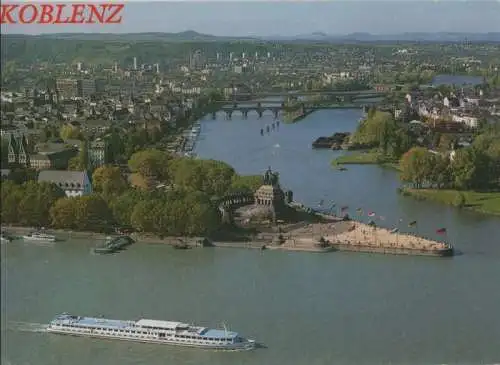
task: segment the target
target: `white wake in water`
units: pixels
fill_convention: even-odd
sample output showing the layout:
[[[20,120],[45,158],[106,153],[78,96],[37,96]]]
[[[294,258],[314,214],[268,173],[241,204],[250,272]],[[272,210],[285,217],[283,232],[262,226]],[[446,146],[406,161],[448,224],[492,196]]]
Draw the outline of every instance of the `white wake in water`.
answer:
[[[47,324],[28,322],[21,322],[9,321],[7,325],[7,329],[15,331],[28,332],[46,332]]]

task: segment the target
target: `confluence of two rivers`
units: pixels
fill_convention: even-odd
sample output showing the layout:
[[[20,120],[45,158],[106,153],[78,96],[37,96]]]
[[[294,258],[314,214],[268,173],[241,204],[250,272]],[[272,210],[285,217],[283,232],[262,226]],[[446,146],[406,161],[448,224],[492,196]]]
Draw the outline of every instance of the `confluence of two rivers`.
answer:
[[[100,364],[116,365],[143,364],[153,365],[204,364],[214,365],[253,364],[281,365],[324,364],[448,364],[494,363],[500,361],[500,219],[400,196],[395,192],[399,184],[396,172],[375,166],[348,166],[348,171],[341,172],[330,168],[330,160],[341,152],[311,149],[311,142],[319,136],[354,130],[361,115],[360,110],[322,110],[312,114],[299,123],[288,125],[280,122],[280,128],[261,137],[260,130],[274,121],[267,112],[261,120],[252,112],[245,121],[236,114],[227,121],[221,112],[216,120],[204,119],[196,151],[200,157],[224,160],[244,174],[260,174],[269,166],[278,171],[284,187],[293,190],[296,200],[313,207],[322,199],[327,203],[374,211],[385,218],[380,224],[392,227],[402,218],[401,230],[409,230],[407,222],[417,220],[419,233],[433,238],[436,228],[447,227],[448,238],[463,255],[447,258],[391,256],[337,252],[326,254],[228,249],[175,250],[161,245],[134,245],[118,255],[90,255],[89,250],[96,242],[78,240],[57,244],[52,248],[20,243],[2,245],[2,363],[16,365],[77,365]],[[148,318],[185,321],[213,327],[225,321],[231,329],[265,344],[268,348],[248,352],[228,353],[117,341],[61,336],[18,330],[27,326],[18,322],[45,323],[60,312],[124,319]]]

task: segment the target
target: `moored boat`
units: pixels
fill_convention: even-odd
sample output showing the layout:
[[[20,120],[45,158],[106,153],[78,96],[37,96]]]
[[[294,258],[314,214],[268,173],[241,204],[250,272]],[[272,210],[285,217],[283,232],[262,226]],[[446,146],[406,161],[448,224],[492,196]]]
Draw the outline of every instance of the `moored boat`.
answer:
[[[127,321],[88,317],[76,316],[65,313],[55,317],[48,325],[47,332],[62,334],[116,339],[151,343],[164,344],[211,349],[230,350],[249,350],[256,347],[255,341],[241,337],[238,333],[229,331],[227,329],[221,330],[194,326],[186,323],[143,319],[136,321]]]
[[[101,254],[113,253],[123,249],[127,246],[131,245],[134,241],[130,236],[122,235],[114,238],[107,237],[106,241],[104,245],[93,248],[92,250],[94,253]]]
[[[46,234],[41,232],[33,232],[25,236],[24,234],[22,237],[23,239],[29,241],[34,241],[51,242],[55,242],[57,238],[53,235]]]

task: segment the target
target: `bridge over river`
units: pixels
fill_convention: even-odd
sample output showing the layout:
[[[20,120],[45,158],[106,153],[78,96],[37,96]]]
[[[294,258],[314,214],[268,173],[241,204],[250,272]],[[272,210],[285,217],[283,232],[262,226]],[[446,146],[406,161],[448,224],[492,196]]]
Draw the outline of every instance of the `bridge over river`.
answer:
[[[312,90],[308,91],[266,91],[244,92],[239,92],[235,91],[231,96],[236,99],[241,98],[258,98],[271,97],[302,96],[316,96],[314,95],[329,96],[355,97],[357,98],[378,98],[383,97],[387,95],[387,91],[369,90],[347,91],[339,91],[317,90]]]
[[[276,120],[281,112],[288,110],[302,109],[302,113],[309,113],[316,110],[329,109],[365,109],[380,102],[374,99],[370,100],[341,102],[324,102],[320,103],[303,101],[291,106],[283,102],[256,101],[250,102],[243,102],[235,103],[231,105],[227,104],[222,106],[219,110],[224,111],[226,115],[226,119],[231,119],[233,114],[236,112],[241,114],[245,120],[250,112],[255,112],[260,119],[266,111],[271,112]],[[217,112],[212,112],[212,118],[216,119]]]

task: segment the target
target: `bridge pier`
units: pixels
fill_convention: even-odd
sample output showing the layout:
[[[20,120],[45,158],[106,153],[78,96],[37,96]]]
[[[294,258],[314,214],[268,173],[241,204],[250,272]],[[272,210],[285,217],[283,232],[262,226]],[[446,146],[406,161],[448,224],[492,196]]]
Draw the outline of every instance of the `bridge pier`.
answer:
[[[225,111],[226,115],[226,119],[232,119],[232,112],[234,111],[230,110],[227,110]]]
[[[262,118],[263,114],[263,109],[259,107],[257,110],[258,116],[260,118]]]
[[[279,111],[279,109],[274,109],[273,111],[274,119],[278,119]]]
[[[212,119],[215,120],[217,116],[217,113],[216,112],[212,112],[211,115],[212,115]]]
[[[242,110],[242,115],[244,119],[247,119],[248,115],[248,110]]]

